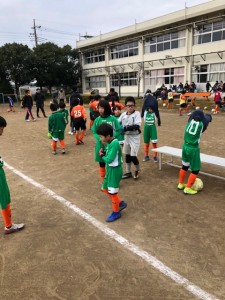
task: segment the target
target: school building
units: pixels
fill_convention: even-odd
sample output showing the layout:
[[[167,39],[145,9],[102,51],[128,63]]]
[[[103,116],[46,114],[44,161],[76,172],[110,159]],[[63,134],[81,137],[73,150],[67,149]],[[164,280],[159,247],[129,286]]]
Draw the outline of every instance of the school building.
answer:
[[[120,90],[122,96],[133,95],[131,96],[143,95],[145,91],[149,88],[153,91],[158,87],[164,84],[168,87],[172,85],[187,82],[195,82],[198,90],[205,90],[205,85],[208,79],[213,84],[217,81],[225,81],[225,0],[214,0],[202,4],[190,7],[159,17],[111,32],[83,40],[78,41],[76,46],[79,52],[83,71],[82,74],[82,80],[83,92],[87,93],[94,89],[98,89],[100,94],[108,94],[110,87],[114,87],[117,92]]]

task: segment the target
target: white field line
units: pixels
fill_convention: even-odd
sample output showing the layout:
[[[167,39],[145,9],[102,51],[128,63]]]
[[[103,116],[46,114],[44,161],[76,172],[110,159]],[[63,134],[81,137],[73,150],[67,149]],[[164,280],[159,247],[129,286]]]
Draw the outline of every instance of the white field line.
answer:
[[[17,170],[5,162],[4,164],[7,168],[22,178],[29,183],[37,188],[39,188],[42,192],[56,200],[62,204],[66,207],[70,209],[85,220],[90,223],[104,234],[120,244],[126,249],[140,257],[147,263],[166,276],[181,286],[199,299],[206,300],[220,300],[216,297],[208,293],[197,286],[181,275],[174,271],[168,267],[155,257],[149,253],[145,251],[111,229],[107,226],[96,219],[81,209],[64,198],[56,194],[56,193]]]

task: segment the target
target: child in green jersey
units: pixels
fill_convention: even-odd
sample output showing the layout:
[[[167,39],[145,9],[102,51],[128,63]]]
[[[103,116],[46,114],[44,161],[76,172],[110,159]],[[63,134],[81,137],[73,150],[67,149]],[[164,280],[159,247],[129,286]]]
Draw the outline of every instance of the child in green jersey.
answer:
[[[100,100],[98,106],[98,108],[100,116],[95,119],[93,125],[91,129],[93,131],[95,139],[96,139],[95,150],[95,161],[100,163],[99,164],[99,173],[102,180],[103,182],[105,175],[105,163],[102,158],[99,154],[99,151],[102,147],[104,150],[105,146],[102,142],[97,132],[98,127],[103,123],[107,123],[111,125],[113,127],[114,137],[118,138],[117,137],[120,133],[121,127],[119,123],[115,117],[112,114],[111,108],[109,102],[106,100]]]
[[[157,136],[156,119],[156,115],[155,115],[153,106],[150,105],[146,110],[144,114],[144,131],[143,135],[144,141],[144,150],[145,156],[143,159],[143,161],[148,161],[149,159],[149,150],[150,140],[152,143],[153,148],[157,148],[158,139]],[[157,162],[157,152],[154,152],[154,156],[153,158],[154,162]]]
[[[116,104],[112,111],[113,112],[115,117],[116,117],[118,120],[121,114],[121,106],[117,105]],[[123,146],[124,142],[124,132],[123,127],[121,124],[121,129],[120,133],[117,138],[121,146]]]
[[[66,125],[68,124],[68,120],[69,112],[66,108],[66,104],[65,103],[61,101],[59,104],[59,108],[58,112],[63,114],[66,124]]]
[[[113,137],[113,127],[107,123],[103,123],[98,127],[97,132],[103,144],[106,145],[105,149],[99,149],[99,153],[102,159],[106,164],[106,175],[102,187],[102,191],[109,195],[112,201],[112,206],[113,212],[107,217],[106,222],[112,222],[116,220],[121,217],[121,210],[127,207],[126,203],[120,199],[118,195],[120,182],[122,178],[123,169],[122,168],[122,151],[118,140]]]
[[[0,156],[0,205],[3,218],[5,226],[4,231],[5,234],[9,234],[23,229],[25,225],[23,224],[14,224],[12,223],[11,212],[10,204],[11,200],[10,197],[10,193],[7,182],[4,170],[3,168],[4,164]],[[2,117],[0,115],[0,137],[2,134],[4,129],[7,125],[6,120]]]
[[[48,123],[48,135],[51,139],[52,137],[52,152],[55,156],[56,154],[57,141],[59,141],[60,144],[62,149],[62,154],[65,154],[65,149],[64,134],[66,126],[66,121],[63,114],[58,112],[57,111],[57,105],[53,103],[50,104],[50,109],[52,112],[53,113],[49,116]]]
[[[179,183],[177,187],[179,190],[183,190],[185,194],[190,194],[192,195],[197,193],[197,191],[193,190],[192,187],[199,172],[201,167],[200,154],[199,141],[200,143],[201,134],[207,129],[208,125],[212,120],[211,114],[204,114],[200,109],[196,109],[190,116],[187,124],[185,128],[184,137],[184,143],[182,149],[182,167],[179,173]],[[188,178],[187,184],[184,184],[185,176],[190,166],[191,170],[191,173]]]

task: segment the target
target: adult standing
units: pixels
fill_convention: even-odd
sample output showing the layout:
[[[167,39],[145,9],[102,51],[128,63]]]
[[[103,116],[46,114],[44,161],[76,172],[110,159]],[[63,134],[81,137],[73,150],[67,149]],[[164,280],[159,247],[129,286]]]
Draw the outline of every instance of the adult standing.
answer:
[[[206,86],[206,91],[209,92],[212,87],[209,81],[207,81]]]
[[[36,93],[34,97],[34,101],[36,102],[37,114],[37,118],[40,118],[39,113],[39,108],[42,112],[44,117],[47,118],[47,117],[44,110],[44,96],[39,87],[38,89],[37,87],[36,92]]]
[[[30,94],[30,90],[26,90],[25,92],[25,96],[23,98],[22,103],[22,107],[26,110],[25,121],[30,121],[29,117],[30,117],[32,121],[36,121],[36,120],[33,116],[32,112],[33,102],[32,96]]]
[[[65,97],[65,92],[63,88],[61,88],[58,92],[58,102],[60,103],[61,102],[65,102],[66,96]]]

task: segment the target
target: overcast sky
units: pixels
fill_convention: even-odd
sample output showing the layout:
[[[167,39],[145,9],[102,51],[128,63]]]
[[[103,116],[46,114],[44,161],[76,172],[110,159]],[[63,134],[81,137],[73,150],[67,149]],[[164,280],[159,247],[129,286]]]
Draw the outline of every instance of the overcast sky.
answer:
[[[29,0],[0,0],[0,9],[1,13],[0,20],[0,47],[6,43],[19,43],[26,44],[32,49],[35,45],[33,33],[33,19],[36,20],[38,43],[49,42],[53,42],[61,46],[68,44],[74,48],[76,45],[76,40],[79,40],[79,36],[89,35],[94,36],[132,25],[136,22],[139,23],[179,10],[189,7],[199,4],[209,2],[206,0],[189,0],[185,1],[181,0],[91,0],[83,0],[79,1],[75,0]]]

